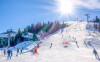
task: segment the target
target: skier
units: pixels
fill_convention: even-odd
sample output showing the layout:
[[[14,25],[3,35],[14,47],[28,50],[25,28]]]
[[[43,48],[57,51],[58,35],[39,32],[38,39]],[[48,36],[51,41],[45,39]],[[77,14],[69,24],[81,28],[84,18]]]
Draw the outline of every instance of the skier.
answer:
[[[21,54],[23,54],[23,46],[21,49]]]
[[[52,46],[52,42],[51,44],[49,50]]]
[[[35,46],[34,50],[34,54],[38,54],[37,48]]]
[[[13,56],[13,52],[14,51],[10,50],[11,54],[11,58]]]
[[[11,59],[11,52],[8,48],[7,55],[8,53],[7,59]]]
[[[34,55],[34,47],[32,50],[32,51]]]
[[[18,56],[19,52],[19,48],[17,48],[17,52],[16,56]]]
[[[63,33],[64,29],[63,27],[61,30],[61,33]]]
[[[99,57],[97,52],[94,47],[93,52],[94,53],[96,58],[98,59]]]
[[[40,46],[39,42],[37,45],[37,48],[41,47]]]
[[[6,50],[4,50],[4,55],[6,55]]]
[[[76,41],[77,48],[79,48],[78,42]]]
[[[84,43],[88,48],[86,41],[84,39]]]
[[[90,40],[88,43],[89,46],[92,46]]]

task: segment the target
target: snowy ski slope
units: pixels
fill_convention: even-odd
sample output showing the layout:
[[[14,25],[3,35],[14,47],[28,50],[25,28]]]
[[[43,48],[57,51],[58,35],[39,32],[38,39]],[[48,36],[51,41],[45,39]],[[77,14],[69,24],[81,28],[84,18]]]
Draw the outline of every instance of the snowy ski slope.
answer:
[[[87,23],[85,22],[71,22],[71,26],[65,28],[62,34],[60,30],[58,33],[57,33],[53,35],[52,35],[48,38],[42,41],[44,43],[42,43],[40,48],[38,49],[38,53],[40,54],[35,55],[31,54],[33,53],[31,52],[30,51],[23,54],[24,55],[20,55],[17,57],[14,55],[16,54],[15,52],[11,60],[7,60],[6,56],[1,57],[0,55],[0,62],[100,62],[99,60],[95,59],[95,57],[92,50],[93,50],[93,48],[87,44],[89,40],[92,40],[90,39],[86,39],[91,36],[92,37],[94,38],[92,39],[97,39],[95,43],[95,40],[91,41],[91,44],[97,49],[98,53],[100,53],[100,49],[99,51],[100,45],[98,45],[100,42],[99,40],[100,36],[98,34],[100,33],[95,33],[91,31],[86,30]],[[66,41],[70,43],[68,46],[68,48],[64,48],[63,43],[65,41]],[[32,46],[32,44],[28,47],[29,49],[33,48],[34,44]],[[75,38],[78,44],[79,48],[77,46],[75,42]],[[87,46],[84,44],[84,40],[86,42]],[[49,49],[51,43],[52,43],[52,47]]]

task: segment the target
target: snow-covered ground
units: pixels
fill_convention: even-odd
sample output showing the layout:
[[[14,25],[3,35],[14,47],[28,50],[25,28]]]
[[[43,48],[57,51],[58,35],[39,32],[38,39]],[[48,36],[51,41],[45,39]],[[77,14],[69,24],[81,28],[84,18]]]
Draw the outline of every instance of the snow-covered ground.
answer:
[[[85,22],[74,22],[72,23],[71,21],[71,26],[65,28],[62,34],[61,31],[57,32],[57,33],[52,35],[48,38],[44,40],[42,40],[42,42],[41,46],[38,50],[38,54],[36,55],[32,54],[32,52],[30,52],[30,51],[18,56],[19,57],[14,56],[17,54],[15,53],[14,53],[12,58],[11,60],[7,60],[7,57],[2,55],[1,53],[0,57],[0,62],[99,62],[99,60],[95,59],[95,57],[93,53],[93,48],[89,45],[88,44],[89,40],[90,41],[93,47],[96,48],[96,51],[97,49],[98,53],[100,53],[100,49],[99,51],[100,46],[100,37],[98,32],[96,33],[95,33],[92,31],[90,31],[86,29],[87,23]],[[33,48],[36,44],[31,44],[27,47],[27,51]],[[64,48],[63,43],[65,41],[69,42],[68,48]],[[79,48],[77,46],[75,42],[75,38],[78,44]],[[51,43],[52,43],[52,47],[49,49]]]

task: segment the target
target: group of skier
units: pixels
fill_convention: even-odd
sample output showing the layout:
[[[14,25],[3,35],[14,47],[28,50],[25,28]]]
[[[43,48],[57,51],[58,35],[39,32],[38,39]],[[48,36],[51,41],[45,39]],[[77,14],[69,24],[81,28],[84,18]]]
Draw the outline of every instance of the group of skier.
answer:
[[[4,57],[7,53],[7,58],[8,60],[11,59],[12,55],[13,57],[13,53],[12,49],[8,48],[7,50],[4,50]],[[16,56],[20,55],[18,54],[23,54],[23,46],[21,49],[17,48],[16,49]]]
[[[92,45],[90,41],[87,43],[87,44],[93,48],[93,54],[94,54],[96,59],[99,59],[99,56],[97,51]]]
[[[3,53],[4,53],[4,56],[7,55],[7,60],[11,59],[11,58],[13,55],[14,54],[12,49],[8,48],[6,49],[5,49]],[[21,47],[23,48],[17,48],[13,47],[16,49],[16,56],[17,58],[19,54],[23,54],[23,49],[25,48]],[[38,54],[38,50],[37,50],[40,46],[39,42],[37,45],[37,47],[36,45],[33,49],[33,54]]]

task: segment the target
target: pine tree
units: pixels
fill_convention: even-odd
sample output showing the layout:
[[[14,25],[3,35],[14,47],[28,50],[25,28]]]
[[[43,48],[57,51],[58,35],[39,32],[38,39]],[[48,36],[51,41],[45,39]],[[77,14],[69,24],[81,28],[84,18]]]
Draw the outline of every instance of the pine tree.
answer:
[[[33,41],[37,41],[38,39],[35,33],[33,35]]]
[[[19,43],[21,42],[17,42],[19,38],[21,41],[22,34],[21,29],[20,31],[20,27],[15,37],[16,43],[15,44]]]
[[[34,31],[34,24],[31,24],[31,33],[35,32]]]

